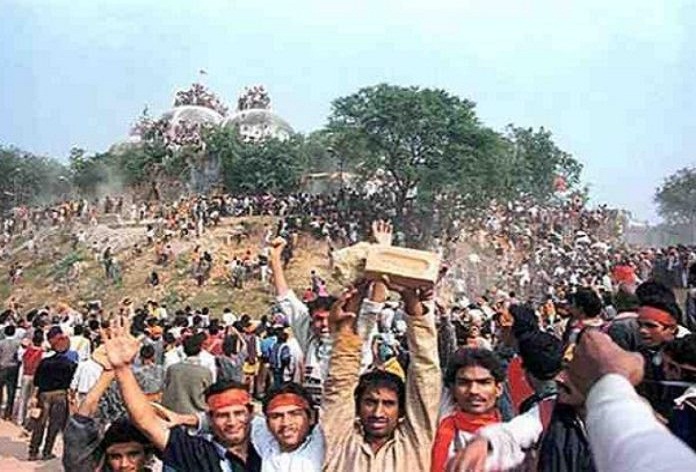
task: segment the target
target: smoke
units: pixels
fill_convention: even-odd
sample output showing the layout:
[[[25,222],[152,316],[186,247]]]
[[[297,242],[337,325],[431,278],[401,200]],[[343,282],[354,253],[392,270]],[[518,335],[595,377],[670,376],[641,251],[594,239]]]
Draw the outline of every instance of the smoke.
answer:
[[[107,196],[123,195],[127,190],[126,180],[122,173],[110,166],[106,167],[106,179],[98,183],[95,188],[93,196],[97,198],[101,199]]]

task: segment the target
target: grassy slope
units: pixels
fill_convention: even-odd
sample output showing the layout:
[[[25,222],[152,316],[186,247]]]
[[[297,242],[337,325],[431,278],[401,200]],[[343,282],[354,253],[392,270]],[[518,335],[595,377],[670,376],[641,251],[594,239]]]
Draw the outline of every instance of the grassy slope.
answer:
[[[263,287],[258,280],[249,281],[243,290],[234,290],[224,277],[223,266],[224,259],[243,255],[250,249],[254,255],[259,251],[263,224],[271,222],[269,218],[244,218],[250,229],[250,237],[239,245],[226,241],[233,227],[239,223],[239,219],[232,219],[209,231],[198,240],[178,240],[173,243],[177,261],[165,267],[155,266],[153,248],[146,248],[142,255],[136,256],[127,250],[118,251],[116,256],[122,268],[122,282],[119,286],[107,282],[101,264],[94,259],[88,248],[83,246],[74,251],[70,249],[69,233],[65,231],[52,231],[40,245],[40,253],[37,257],[25,250],[15,255],[12,260],[20,262],[24,268],[24,276],[21,283],[11,288],[6,278],[10,261],[0,261],[0,273],[4,275],[0,285],[0,299],[5,301],[13,295],[25,308],[29,308],[64,301],[76,307],[82,301],[101,299],[107,311],[116,310],[120,300],[128,296],[139,304],[151,299],[165,302],[170,309],[187,305],[200,307],[209,306],[216,313],[229,306],[236,312],[245,312],[255,316],[265,313],[273,297],[269,286]],[[292,287],[301,293],[309,283],[309,271],[314,269],[327,278],[329,273],[326,245],[306,236],[301,236],[295,257],[288,268],[287,275]],[[196,244],[210,251],[215,259],[211,279],[200,289],[188,271],[191,253]],[[70,262],[78,257],[84,264],[79,281],[69,286],[56,280],[56,276],[66,272]],[[157,268],[162,284],[155,289],[144,283],[152,268]],[[146,239],[142,228],[142,243]],[[135,231],[130,227],[129,235]]]

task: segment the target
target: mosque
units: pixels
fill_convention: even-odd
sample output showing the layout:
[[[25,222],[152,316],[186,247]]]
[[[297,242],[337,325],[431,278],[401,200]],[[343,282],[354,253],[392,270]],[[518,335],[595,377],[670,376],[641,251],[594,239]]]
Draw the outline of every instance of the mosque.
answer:
[[[181,145],[188,143],[185,135],[198,132],[204,126],[234,127],[245,142],[257,142],[268,138],[287,139],[295,132],[289,123],[272,110],[270,98],[264,86],[260,85],[245,88],[238,98],[235,110],[231,113],[217,96],[200,84],[195,83],[189,89],[177,92],[173,107],[162,115],[159,121],[166,124],[166,132],[175,143]],[[142,135],[142,130],[136,125],[132,130],[128,142],[138,142]],[[184,142],[178,143],[182,138]]]
[[[189,184],[192,190],[205,191],[219,180],[221,163],[204,152],[205,146],[202,137],[202,131],[207,127],[235,128],[243,142],[258,143],[271,138],[283,140],[289,139],[294,132],[289,123],[272,110],[270,97],[264,86],[258,85],[244,88],[237,100],[234,111],[230,112],[227,106],[213,93],[200,83],[194,83],[189,89],[177,91],[172,107],[155,120],[148,117],[146,109],[138,122],[133,126],[127,139],[111,147],[112,152],[125,151],[131,147],[139,145],[147,134],[153,132],[161,137],[170,151],[174,152],[183,147],[190,151],[187,156],[191,163]]]

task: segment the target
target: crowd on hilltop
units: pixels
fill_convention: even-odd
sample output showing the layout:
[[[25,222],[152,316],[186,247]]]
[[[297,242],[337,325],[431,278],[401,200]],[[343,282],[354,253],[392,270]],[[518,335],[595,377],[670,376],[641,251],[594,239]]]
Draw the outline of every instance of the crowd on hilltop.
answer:
[[[629,266],[641,280],[646,280],[654,269],[659,280],[671,287],[682,289],[687,285],[686,270],[696,259],[693,248],[682,246],[663,248],[629,248],[621,242],[622,227],[625,223],[619,212],[604,207],[588,208],[580,197],[571,195],[543,205],[529,197],[505,203],[493,202],[480,217],[456,221],[445,237],[435,239],[431,248],[444,252],[451,266],[449,281],[460,292],[477,292],[493,286],[515,292],[522,297],[533,296],[537,302],[547,297],[560,298],[573,285],[589,285],[601,287],[606,293],[612,290],[612,272],[616,266]],[[270,216],[279,217],[279,225],[269,232],[276,234],[308,233],[328,243],[329,251],[363,240],[369,232],[370,222],[377,219],[397,219],[396,203],[391,192],[368,193],[351,190],[336,194],[243,195],[217,194],[206,196],[191,195],[165,202],[157,185],[152,185],[147,200],[137,201],[121,196],[107,196],[98,200],[77,199],[46,207],[18,207],[2,219],[2,234],[0,238],[0,258],[7,258],[12,240],[17,237],[28,237],[28,249],[36,248],[35,237],[43,227],[73,228],[75,242],[90,245],[93,252],[103,255],[111,245],[109,241],[87,241],[85,226],[94,225],[105,218],[145,224],[147,228],[143,243],[152,244],[159,241],[158,260],[167,258],[167,243],[176,237],[200,237],[208,227],[218,225],[224,217]],[[408,242],[406,231],[417,239],[419,228],[397,229],[395,243],[402,246]],[[461,256],[455,251],[458,241],[465,241],[473,251]],[[241,226],[232,231],[230,237],[240,242],[247,230]],[[264,239],[267,244],[273,234],[264,234]]]
[[[449,262],[448,272],[434,286],[400,287],[387,278],[356,281],[334,296],[316,271],[303,280],[286,280],[286,267],[292,263],[292,239],[302,229],[339,246],[369,239],[373,244],[392,245],[401,237],[387,222],[365,220],[390,208],[382,195],[365,201],[357,195],[340,197],[307,195],[188,198],[169,204],[147,203],[132,216],[147,222],[148,244],[164,243],[160,238],[195,238],[225,215],[270,215],[282,217],[263,237],[266,277],[276,297],[269,312],[258,318],[227,309],[218,313],[206,307],[178,306],[124,299],[118,307],[106,307],[95,301],[76,308],[53,302],[44,307],[21,307],[13,298],[0,316],[0,388],[4,401],[4,418],[22,425],[31,439],[27,457],[32,460],[53,460],[56,435],[63,434],[65,470],[270,471],[589,471],[686,471],[696,469],[696,337],[688,314],[696,288],[696,267],[690,247],[630,252],[605,231],[610,218],[605,209],[590,210],[570,205],[550,211],[527,201],[493,207],[474,236],[493,247],[502,276],[497,286],[471,291],[465,285],[446,291],[445,284],[458,280],[459,261]],[[60,221],[29,218],[26,232],[35,224],[63,224],[91,216],[68,203]],[[111,198],[98,213],[127,215],[129,206]],[[517,273],[527,263],[529,280]],[[201,249],[196,268],[208,258]],[[551,279],[536,279],[544,268]]]
[[[180,106],[201,106],[209,108],[216,111],[224,117],[227,113],[228,109],[219,98],[214,93],[210,91],[203,85],[199,83],[194,83],[188,90],[181,90],[176,93],[174,104],[175,107]]]

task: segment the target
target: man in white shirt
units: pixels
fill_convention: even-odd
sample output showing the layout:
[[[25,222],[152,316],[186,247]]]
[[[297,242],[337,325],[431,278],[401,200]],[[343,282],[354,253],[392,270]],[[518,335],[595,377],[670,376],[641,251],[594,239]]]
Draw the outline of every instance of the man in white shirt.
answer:
[[[223,326],[228,327],[232,326],[237,320],[237,318],[229,308],[225,308],[222,315]]]
[[[297,383],[287,383],[268,392],[263,403],[264,418],[256,417],[252,423],[251,441],[262,460],[262,472],[291,472],[295,471],[312,472],[320,472],[323,463],[325,448],[324,436],[320,427],[316,422],[316,411],[313,407],[311,395]]]
[[[81,404],[84,399],[96,383],[100,376],[103,370],[102,366],[91,358],[87,358],[86,360],[81,360],[78,365],[71,382],[70,389],[72,395],[76,396],[77,404]]]
[[[579,390],[586,394],[587,424],[589,438],[597,468],[601,471],[614,472],[624,471],[643,472],[669,471],[675,472],[696,470],[696,455],[683,443],[674,436],[656,419],[653,411],[647,403],[638,396],[633,387],[642,379],[644,364],[640,355],[622,350],[606,334],[596,331],[589,331],[582,336],[569,369],[570,379]]]
[[[76,324],[73,329],[73,336],[70,336],[70,344],[71,350],[76,351],[80,362],[86,361],[90,358],[91,354],[91,348],[90,341],[83,336],[83,332],[84,328],[82,324]]]

